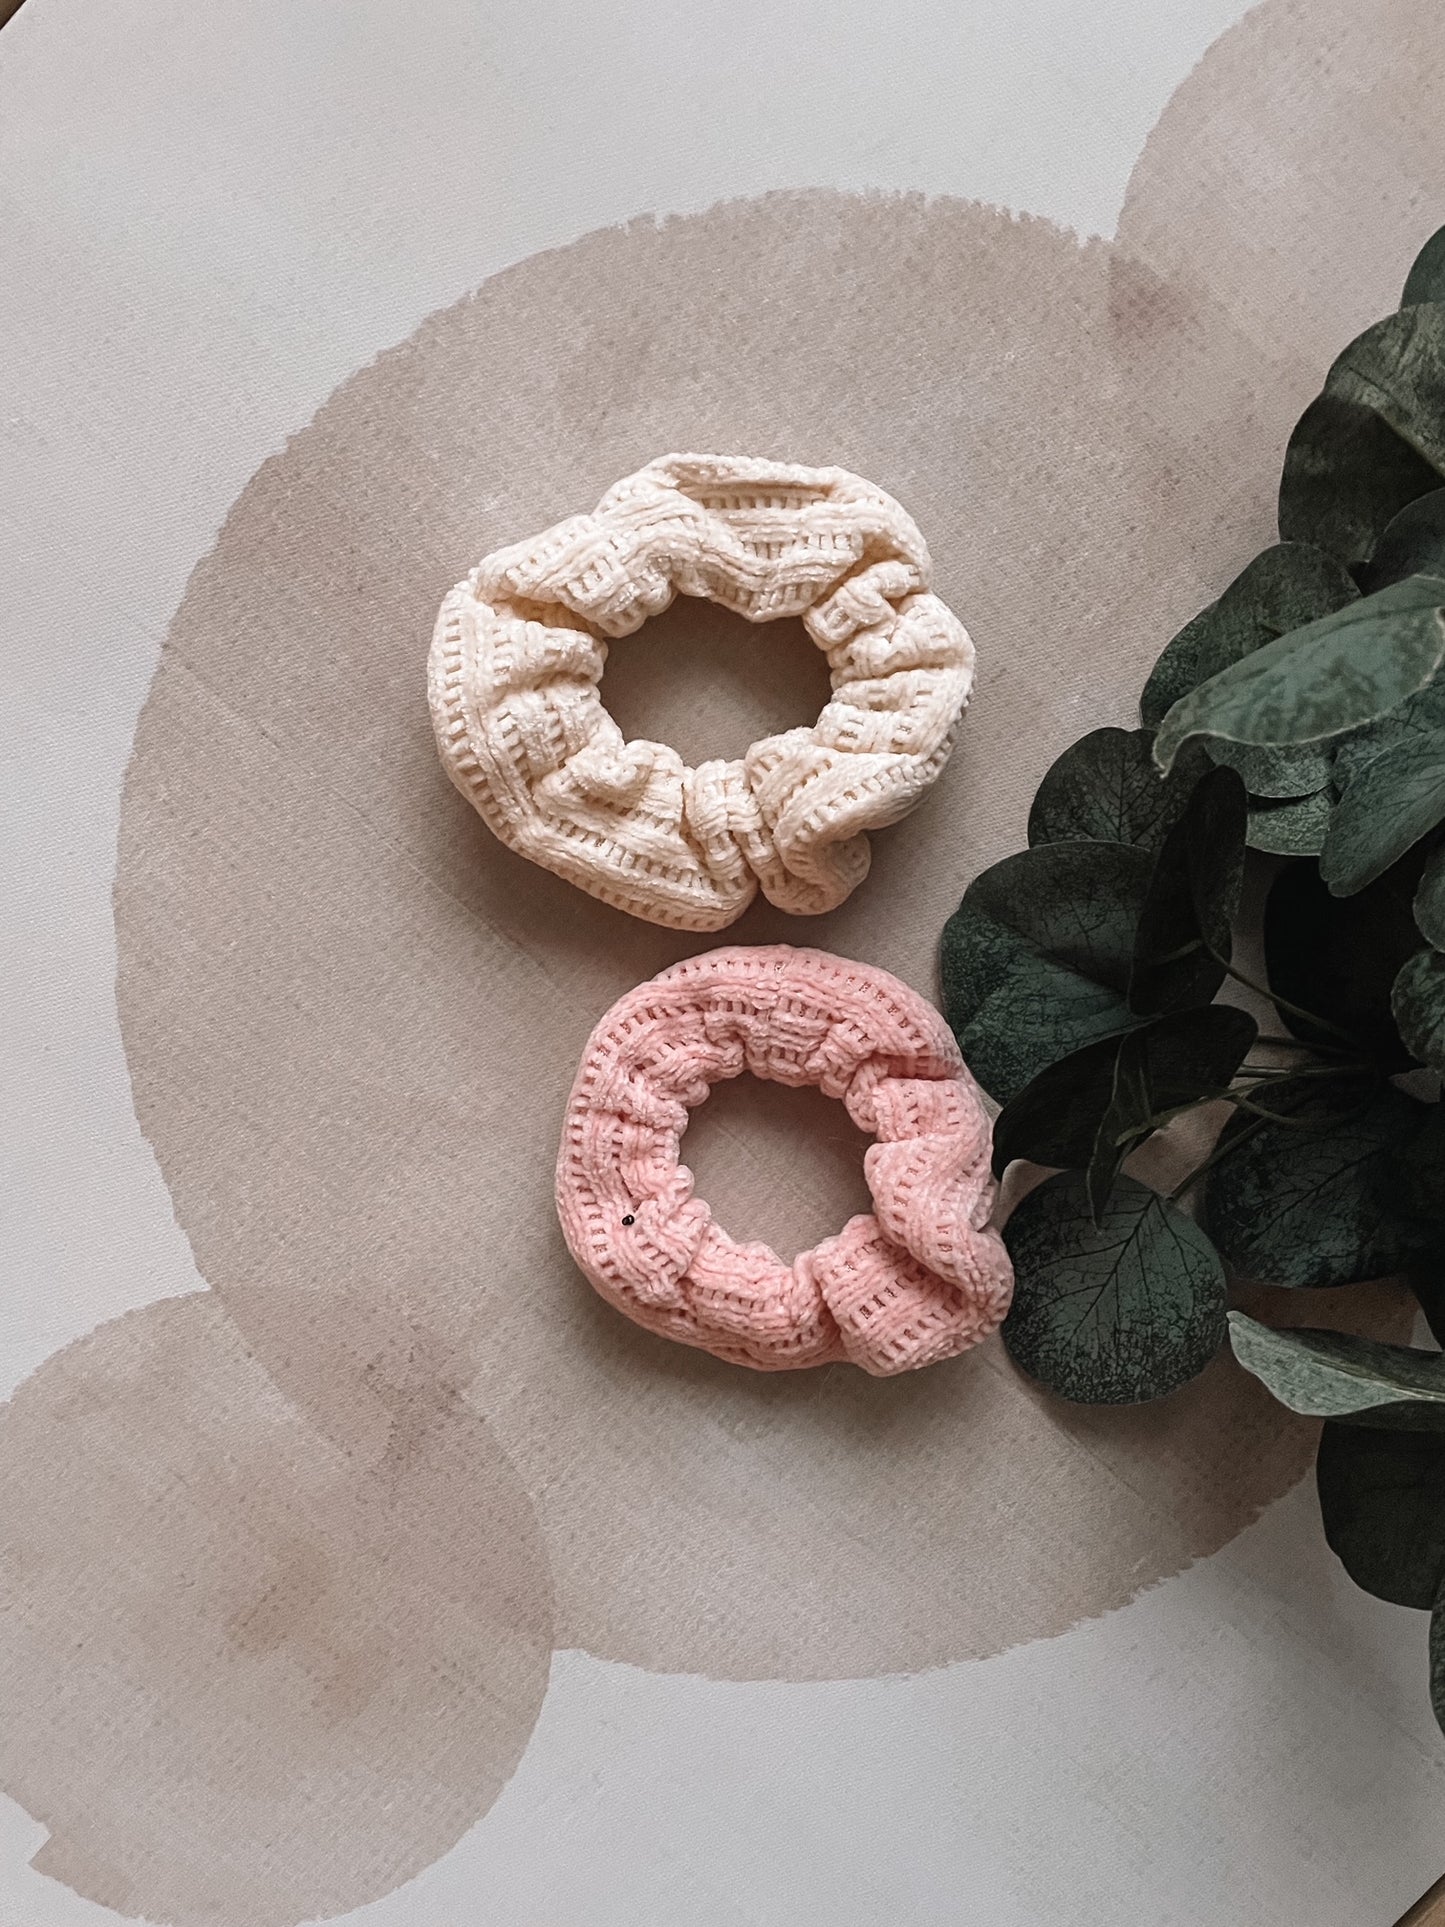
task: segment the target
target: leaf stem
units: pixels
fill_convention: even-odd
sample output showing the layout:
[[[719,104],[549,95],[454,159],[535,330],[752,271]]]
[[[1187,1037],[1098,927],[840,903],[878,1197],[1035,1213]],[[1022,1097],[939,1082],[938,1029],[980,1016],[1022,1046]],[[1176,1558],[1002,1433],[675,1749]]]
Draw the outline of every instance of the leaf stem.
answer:
[[[1255,1047],[1264,1046],[1315,1052],[1328,1048],[1293,1036],[1272,1036],[1260,1034],[1255,1041]]]
[[[1241,1066],[1241,1072],[1260,1082],[1294,1082],[1311,1078],[1332,1078],[1350,1075],[1363,1075],[1372,1073],[1375,1067],[1364,1059],[1346,1059],[1341,1062],[1298,1069],[1290,1066],[1264,1067]]]
[[[1253,1121],[1247,1124],[1226,1143],[1217,1143],[1211,1153],[1182,1180],[1168,1195],[1170,1202],[1175,1202],[1202,1177],[1231,1154],[1240,1145],[1264,1127],[1269,1118],[1262,1114]]]
[[[1264,1121],[1289,1128],[1305,1130],[1321,1128],[1319,1120],[1295,1117],[1268,1108],[1255,1102],[1243,1093],[1232,1093],[1230,1100],[1238,1108]]]
[[[1251,1120],[1226,1141],[1217,1141],[1213,1151],[1168,1194],[1171,1201],[1175,1201],[1201,1177],[1230,1155],[1235,1149],[1269,1124],[1300,1129],[1320,1128],[1320,1120],[1291,1117],[1255,1103],[1242,1092],[1232,1090],[1218,1094],[1241,1110],[1251,1114]],[[1328,1066],[1293,1074],[1297,1077],[1336,1077],[1349,1072],[1357,1072],[1370,1066],[1349,1065],[1345,1066]],[[1368,1106],[1363,1104],[1347,1115],[1354,1116]]]
[[[1347,1030],[1282,997],[1266,984],[1259,983],[1247,976],[1211,946],[1205,944],[1205,948],[1211,959],[1223,969],[1227,975],[1246,988],[1270,1001],[1278,1009],[1344,1040],[1358,1051],[1359,1043]]]

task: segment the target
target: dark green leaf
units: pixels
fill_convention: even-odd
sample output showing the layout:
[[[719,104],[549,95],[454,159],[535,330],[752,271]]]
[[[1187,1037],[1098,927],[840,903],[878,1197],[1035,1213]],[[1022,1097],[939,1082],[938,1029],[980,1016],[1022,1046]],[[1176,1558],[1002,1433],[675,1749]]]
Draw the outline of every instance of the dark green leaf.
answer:
[[[1331,895],[1314,864],[1302,861],[1284,867],[1271,885],[1266,902],[1263,928],[1268,981],[1279,997],[1337,1026],[1335,1032],[1306,1022],[1285,1008],[1280,1010],[1281,1021],[1304,1042],[1340,1047],[1342,1030],[1389,1073],[1409,1068],[1415,1061],[1400,1043],[1390,998],[1401,965],[1419,946],[1411,907],[1417,860],[1409,859],[1354,897],[1342,900]]]
[[[1233,771],[1212,769],[1197,785],[1182,816],[1169,832],[1160,848],[1139,918],[1129,993],[1130,1008],[1142,1015],[1208,1003],[1220,988],[1231,951],[1231,927],[1242,885],[1247,802],[1243,784]]]
[[[1206,1178],[1203,1218],[1207,1229],[1228,1260],[1248,1277],[1287,1287],[1337,1286],[1398,1273],[1427,1242],[1423,1229],[1393,1212],[1393,1161],[1418,1127],[1424,1106],[1385,1082],[1367,1086],[1357,1079],[1320,1080],[1300,1077],[1274,1085],[1258,1101],[1280,1116],[1275,1123],[1242,1112],[1226,1126],[1218,1148],[1230,1150]]]
[[[1436,950],[1445,950],[1445,844],[1440,844],[1430,853],[1425,862],[1413,906],[1415,921],[1420,932]]]
[[[1401,298],[1401,307],[1445,300],[1445,227],[1434,233],[1421,249],[1410,270]]]
[[[993,1170],[1001,1176],[1009,1164],[1021,1158],[1049,1166],[1083,1169],[1091,1157],[1097,1132],[1111,1101],[1119,1052],[1128,1030],[1084,1046],[1043,1069],[1004,1105],[993,1125]]]
[[[1127,1404],[1164,1396],[1200,1372],[1217,1350],[1225,1332],[1225,1281],[1219,1257],[1197,1226],[1166,1200],[1130,1178],[1119,1178],[1099,1224],[1094,1223],[1082,1176],[1064,1172],[1030,1193],[1014,1211],[1004,1231],[1016,1272],[1015,1297],[1003,1330],[1006,1346],[1020,1367],[1064,1398],[1091,1404]]]
[[[1028,840],[1031,845],[1079,839],[1113,842],[1154,849],[1183,810],[1199,770],[1178,768],[1166,779],[1152,760],[1153,731],[1110,728],[1097,729],[1076,742],[1055,761],[1040,785],[1028,818]]]
[[[1165,1121],[1171,1109],[1190,1107],[1206,1095],[1217,1095],[1225,1089],[1257,1033],[1257,1025],[1246,1013],[1226,1007],[1212,1007],[1166,1014],[1144,1030],[1126,1035],[1117,1056],[1112,1094],[1099,1126],[1085,1172],[1086,1197],[1096,1225],[1100,1222],[1122,1164],[1132,1150]],[[1201,1085],[1201,1072],[1221,1072],[1220,1077]]]
[[[1386,871],[1445,818],[1445,731],[1433,736],[1413,735],[1372,759],[1351,779],[1334,808],[1320,858],[1320,872],[1336,895],[1352,895]]]
[[[1156,729],[1173,704],[1199,685],[1268,642],[1331,613],[1358,599],[1359,591],[1348,571],[1335,558],[1308,544],[1282,543],[1258,555],[1213,603],[1183,628],[1165,648],[1146,684],[1141,701],[1141,717],[1147,727]]]
[[[1214,738],[1205,745],[1208,756],[1215,764],[1236,770],[1251,795],[1268,800],[1294,800],[1323,791],[1333,774],[1334,746],[1279,747],[1242,744]]]
[[[1140,703],[1144,723],[1156,728],[1173,703],[1204,681],[1273,640],[1358,600],[1360,591],[1348,570],[1332,557],[1309,545],[1282,543],[1256,557],[1218,599],[1182,630],[1166,648],[1150,677]],[[1237,769],[1252,796],[1297,799],[1322,790],[1331,777],[1331,749],[1260,746],[1215,739],[1208,745],[1212,761]]]
[[[1349,566],[1367,561],[1385,527],[1408,502],[1440,486],[1445,472],[1445,309],[1432,304],[1408,306],[1371,327],[1346,348],[1329,371],[1322,395],[1305,411],[1288,444],[1280,493],[1279,528],[1284,539],[1317,544]]]
[[[1445,1603],[1438,1598],[1431,1615],[1429,1646],[1429,1675],[1432,1706],[1438,1724],[1445,1732]]]
[[[1309,1417],[1345,1420],[1361,1425],[1417,1431],[1445,1432],[1445,1354],[1380,1343],[1364,1337],[1327,1330],[1270,1328],[1236,1310],[1229,1313],[1230,1335],[1235,1355],[1288,1409]]]
[[[1431,1254],[1410,1269],[1408,1281],[1436,1343],[1445,1343],[1445,1276],[1441,1272],[1439,1255]],[[1432,1208],[1440,1205],[1438,1169],[1432,1192]],[[1445,1215],[1436,1207],[1428,1215],[1437,1216]],[[1432,1109],[1439,1111],[1438,1105]]]
[[[1401,1606],[1429,1610],[1445,1577],[1445,1438],[1438,1434],[1383,1430],[1328,1423],[1323,1428],[1316,1468],[1317,1486],[1326,1540],[1356,1585],[1375,1596]]]
[[[1080,841],[1045,844],[1003,860],[976,878],[942,932],[941,967],[946,1014],[975,1076],[998,1101],[1006,1102],[1046,1066],[1080,1047],[1132,1025],[1126,997],[1135,926],[1151,869],[1149,854],[1132,846]]]
[[[1334,784],[1341,791],[1377,756],[1412,739],[1437,737],[1445,727],[1445,676],[1442,676],[1370,724],[1341,738],[1335,746]]]
[[[1249,811],[1246,840],[1249,847],[1265,853],[1292,856],[1318,855],[1329,824],[1331,801],[1330,792],[1323,790],[1309,796],[1253,802]]]
[[[1372,407],[1339,394],[1323,393],[1305,409],[1287,445],[1279,502],[1279,532],[1286,539],[1316,543],[1347,565],[1363,566],[1390,521],[1407,504],[1441,485],[1441,471],[1400,436]]]
[[[1125,1156],[1147,1135],[1147,1121],[1151,1110],[1143,1047],[1126,1037],[1117,1055],[1111,1099],[1102,1119],[1085,1173],[1085,1196],[1094,1224],[1099,1226]]]
[[[1415,954],[1402,968],[1395,982],[1392,998],[1392,1007],[1403,1044],[1419,1061],[1445,1074],[1445,956],[1431,948],[1424,948]]]
[[[1421,1220],[1422,1235],[1430,1235],[1425,1227],[1434,1226],[1433,1239],[1445,1256],[1445,1105],[1435,1101],[1424,1106],[1419,1126],[1400,1152],[1393,1172],[1392,1207],[1401,1217]],[[1434,1288],[1425,1281],[1433,1267],[1427,1258],[1409,1278],[1429,1316],[1429,1304],[1436,1294]],[[1445,1296],[1440,1303],[1445,1310]]]
[[[1025,1158],[1041,1164],[1086,1169],[1093,1158],[1101,1128],[1113,1111],[1117,1136],[1146,1136],[1150,1118],[1226,1089],[1258,1033],[1254,1020],[1241,1010],[1219,1005],[1168,1015],[1138,1029],[1098,1041],[1047,1067],[1004,1107],[994,1127],[994,1168],[1000,1174],[1012,1160]],[[1114,1111],[1120,1057],[1129,1057],[1124,1089],[1142,1088],[1143,1098],[1125,1115]]]
[[[1406,505],[1385,528],[1367,564],[1359,569],[1361,585],[1367,594],[1413,575],[1445,576],[1445,488],[1437,488]]]
[[[1170,709],[1156,736],[1155,759],[1166,771],[1187,740],[1220,737],[1243,744],[1322,744],[1378,720],[1431,682],[1445,659],[1445,581],[1414,576],[1262,647],[1196,689]]]

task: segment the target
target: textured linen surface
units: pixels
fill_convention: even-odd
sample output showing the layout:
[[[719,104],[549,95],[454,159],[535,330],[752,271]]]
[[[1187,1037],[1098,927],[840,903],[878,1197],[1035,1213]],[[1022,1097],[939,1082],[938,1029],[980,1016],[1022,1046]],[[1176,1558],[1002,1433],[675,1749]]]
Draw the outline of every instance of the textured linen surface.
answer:
[[[641,1329],[580,1278],[558,1227],[552,1184],[566,1095],[594,1020],[637,983],[718,942],[803,943],[870,961],[931,996],[937,933],[973,875],[1023,846],[1029,801],[1053,757],[1098,724],[1127,725],[1160,646],[1272,538],[1281,449],[1334,354],[1398,299],[1404,265],[1445,214],[1445,19],[1432,0],[1186,0],[1177,8],[1001,0],[986,9],[832,7],[628,8],[255,0],[220,10],[33,0],[0,33],[0,326],[15,343],[5,427],[6,866],[7,1292],[0,1294],[5,1538],[0,1921],[42,1927],[147,1919],[194,1927],[359,1927],[946,1924],[1387,1927],[1439,1873],[1442,1750],[1425,1693],[1427,1620],[1360,1594],[1324,1544],[1306,1470],[1314,1436],[1225,1358],[1163,1405],[1098,1412],[1054,1402],[1012,1370],[998,1337],[920,1373],[748,1371]],[[759,895],[725,936],[689,936],[613,909],[499,842],[441,769],[420,674],[441,600],[475,560],[596,500],[659,451],[687,446],[845,465],[906,503],[979,650],[978,687],[956,755],[841,907],[803,925]],[[761,626],[684,595],[611,650],[601,694],[626,735],[671,744],[691,766],[815,719],[829,697],[826,660],[798,621]],[[692,1114],[684,1155],[721,1224],[790,1256],[869,1210],[861,1136],[839,1100],[741,1075]],[[1360,1293],[1272,1293],[1268,1315],[1330,1325]]]
[[[846,471],[732,456],[673,454],[614,484],[594,510],[490,555],[444,599],[433,640],[428,685],[438,745],[447,772],[503,842],[602,899],[649,921],[681,929],[715,930],[735,921],[758,891],[787,912],[813,915],[837,908],[869,870],[868,830],[894,823],[914,807],[945,765],[973,681],[974,647],[960,622],[930,589],[931,561],[918,527],[890,495]],[[627,636],[681,595],[711,599],[757,624],[797,616],[828,660],[833,694],[816,723],[759,740],[740,760],[711,759],[692,770],[664,743],[625,740],[598,694],[610,637]]]

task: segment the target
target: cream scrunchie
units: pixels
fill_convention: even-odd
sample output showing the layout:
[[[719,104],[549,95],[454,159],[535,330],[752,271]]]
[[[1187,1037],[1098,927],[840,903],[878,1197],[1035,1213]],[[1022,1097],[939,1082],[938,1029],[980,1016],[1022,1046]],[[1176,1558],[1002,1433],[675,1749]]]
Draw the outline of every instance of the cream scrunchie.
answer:
[[[973,680],[974,646],[957,618],[929,589],[931,561],[918,527],[891,496],[850,472],[738,457],[671,454],[612,486],[596,509],[490,555],[443,601],[430,654],[429,695],[437,740],[446,771],[503,843],[601,899],[651,922],[700,932],[730,925],[758,891],[792,914],[819,914],[840,905],[869,869],[867,831],[895,822],[915,806],[944,765]],[[833,694],[815,724],[762,739],[740,759],[688,767],[671,747],[623,737],[598,693],[610,638],[628,635],[681,594],[709,598],[755,622],[799,616],[829,662]]]

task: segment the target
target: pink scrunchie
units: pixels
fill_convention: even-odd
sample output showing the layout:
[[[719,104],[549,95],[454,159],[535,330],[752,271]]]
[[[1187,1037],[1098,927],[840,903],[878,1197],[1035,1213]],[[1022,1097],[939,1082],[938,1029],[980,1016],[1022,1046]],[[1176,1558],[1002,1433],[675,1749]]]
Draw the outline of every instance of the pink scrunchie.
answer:
[[[569,1102],[556,1174],[560,1224],[575,1260],[603,1297],[647,1329],[764,1371],[850,1360],[873,1375],[892,1375],[955,1355],[993,1333],[1007,1312],[1014,1279],[1003,1241],[988,1222],[996,1193],[990,1167],[991,1131],[977,1089],[939,1012],[890,974],[814,950],[780,946],[722,948],[677,964],[618,1000],[588,1041]],[[704,1101],[712,1084],[745,1071],[788,1085],[814,1084],[843,1101],[855,1122],[878,1138],[864,1158],[876,1214],[854,1216],[840,1233],[785,1265],[765,1243],[738,1244],[714,1222],[678,1152],[691,1108]]]

